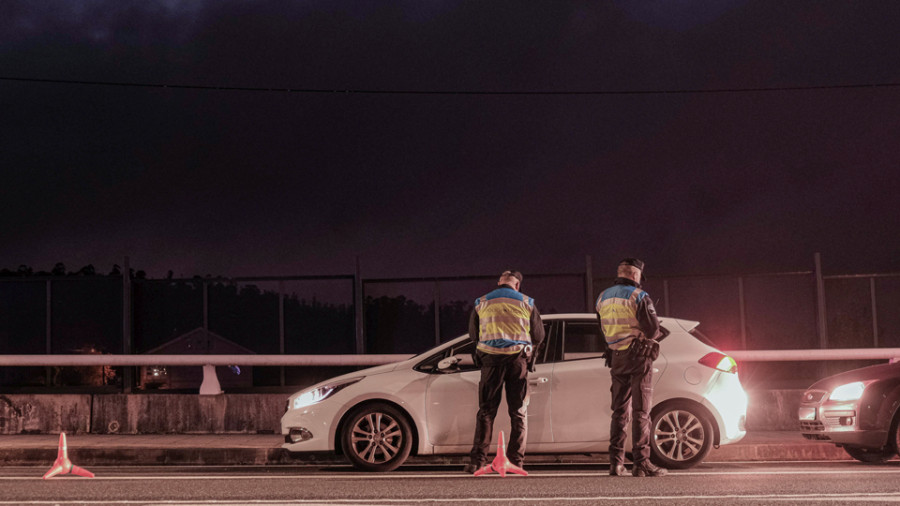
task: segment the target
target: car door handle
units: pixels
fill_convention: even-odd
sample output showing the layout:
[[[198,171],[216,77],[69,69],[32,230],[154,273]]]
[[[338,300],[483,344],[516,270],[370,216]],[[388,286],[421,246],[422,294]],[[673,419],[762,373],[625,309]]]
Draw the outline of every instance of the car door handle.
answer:
[[[535,385],[542,384],[549,382],[549,379],[546,377],[539,377],[537,378],[531,379],[529,380],[529,384]]]

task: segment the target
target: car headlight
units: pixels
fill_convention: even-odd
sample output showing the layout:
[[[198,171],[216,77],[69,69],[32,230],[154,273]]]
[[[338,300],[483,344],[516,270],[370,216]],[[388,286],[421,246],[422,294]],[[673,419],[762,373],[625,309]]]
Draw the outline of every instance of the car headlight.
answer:
[[[328,384],[305,392],[294,398],[292,405],[293,409],[299,409],[321,402],[342,389],[363,379],[365,377],[357,377],[335,383]]]
[[[860,399],[865,389],[865,383],[858,381],[856,382],[850,383],[839,386],[834,389],[829,397],[829,400],[840,401],[854,401]]]

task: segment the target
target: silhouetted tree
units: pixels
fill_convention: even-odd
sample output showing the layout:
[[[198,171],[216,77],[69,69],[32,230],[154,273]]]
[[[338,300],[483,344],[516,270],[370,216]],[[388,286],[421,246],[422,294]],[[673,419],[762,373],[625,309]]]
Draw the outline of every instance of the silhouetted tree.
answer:
[[[95,276],[96,274],[95,268],[92,264],[88,264],[80,269],[76,274],[76,275],[83,276]]]

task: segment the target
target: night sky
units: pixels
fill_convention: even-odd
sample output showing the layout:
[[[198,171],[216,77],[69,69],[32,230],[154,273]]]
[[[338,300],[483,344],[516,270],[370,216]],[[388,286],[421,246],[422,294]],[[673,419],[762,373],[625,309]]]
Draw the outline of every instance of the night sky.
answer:
[[[575,2],[417,0],[399,1],[6,1],[0,2],[0,200],[0,268],[48,270],[61,261],[72,271],[90,263],[103,273],[125,258],[152,277],[206,275],[238,276],[352,274],[358,256],[364,277],[447,276],[496,273],[509,266],[528,272],[582,272],[588,254],[600,276],[625,255],[644,258],[649,272],[668,275],[812,270],[814,252],[821,252],[826,273],[900,272],[900,2],[687,0]]]

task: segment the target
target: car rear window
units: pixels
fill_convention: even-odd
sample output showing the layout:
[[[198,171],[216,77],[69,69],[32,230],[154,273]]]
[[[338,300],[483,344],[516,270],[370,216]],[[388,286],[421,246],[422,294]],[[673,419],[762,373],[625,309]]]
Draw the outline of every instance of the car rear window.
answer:
[[[718,347],[715,342],[708,336],[699,330],[698,330],[697,326],[689,332],[690,334],[705,344],[715,348],[719,348]]]

